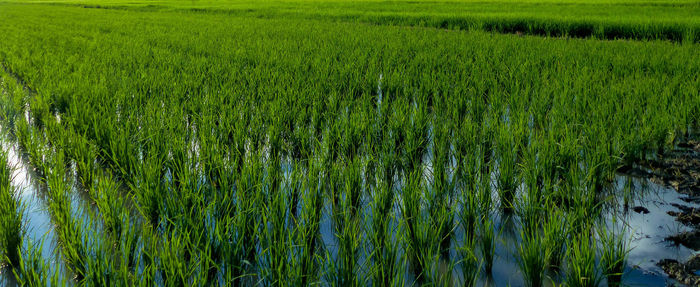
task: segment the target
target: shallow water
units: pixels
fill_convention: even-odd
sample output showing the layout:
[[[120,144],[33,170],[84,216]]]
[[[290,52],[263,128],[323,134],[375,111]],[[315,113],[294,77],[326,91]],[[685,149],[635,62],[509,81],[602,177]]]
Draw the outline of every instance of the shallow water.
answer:
[[[666,237],[691,229],[675,221],[667,212],[679,210],[670,204],[674,203],[692,207],[700,207],[700,205],[685,202],[675,190],[654,183],[645,178],[638,178],[618,174],[611,186],[615,200],[608,204],[604,217],[608,225],[612,224],[613,215],[619,219],[618,223],[625,227],[631,249],[629,253],[624,284],[632,286],[658,286],[677,283],[673,280],[668,278],[656,264],[661,259],[673,259],[683,261],[698,253],[683,246],[677,246],[670,242],[664,241]],[[46,200],[37,176],[20,154],[17,145],[4,140],[2,147],[7,150],[10,163],[15,166],[12,183],[20,190],[21,200],[26,205],[25,214],[28,242],[45,242],[42,252],[43,257],[51,262],[49,266],[54,266],[57,260],[56,240],[51,219],[46,207]],[[504,216],[496,211],[492,219],[497,236],[493,269],[491,274],[480,273],[479,285],[494,286],[522,286],[524,282],[517,263],[517,247],[520,241],[519,234],[520,229],[517,217]],[[330,202],[326,202],[321,221],[321,239],[332,260],[337,256],[337,240],[331,214]],[[455,244],[464,236],[462,229],[457,227],[451,245],[450,258],[458,260]],[[394,203],[393,214],[398,218],[392,222],[395,226],[400,218],[400,190],[395,190],[397,197]],[[0,280],[3,286],[12,286],[11,276],[6,269],[0,272]],[[84,207],[86,199],[74,193],[73,204],[74,212],[78,212],[79,207]],[[289,177],[293,169],[290,163],[284,163],[281,167],[285,178]],[[461,271],[456,267],[452,272],[455,285],[461,280]],[[363,208],[364,223],[368,223],[372,216],[370,208]],[[648,214],[636,213],[630,209],[636,206],[643,206],[649,210]],[[561,283],[561,276],[553,274],[548,286]],[[366,254],[361,251],[358,264],[369,265]],[[411,271],[406,270],[405,277],[407,284],[413,282]],[[627,204],[623,201],[626,184],[630,191]],[[429,176],[431,160],[427,160],[425,177]],[[367,205],[370,201],[366,194],[362,204]],[[363,270],[359,270],[359,274],[365,275]],[[493,204],[497,205],[496,195]],[[362,182],[366,185],[364,176]],[[397,244],[403,244],[398,240]]]
[[[637,193],[630,202],[629,207],[642,206],[649,210],[649,214],[637,213],[630,209],[625,210],[622,202],[618,206],[618,211],[624,223],[628,226],[627,231],[631,249],[629,253],[627,275],[625,282],[632,286],[660,286],[676,282],[667,276],[656,264],[662,259],[674,259],[682,263],[698,252],[681,245],[676,245],[664,239],[667,237],[684,231],[688,231],[692,229],[676,221],[674,217],[667,214],[668,211],[680,211],[672,203],[693,207],[699,207],[700,205],[688,203],[680,199],[684,196],[671,189],[654,183],[645,178],[637,178],[626,176],[618,176],[614,183],[619,191],[629,180],[633,185],[633,193]],[[612,214],[608,214],[608,223]]]
[[[24,206],[24,216],[26,232],[25,239],[22,245],[26,248],[34,244],[40,244],[43,239],[42,257],[55,262],[56,258],[54,250],[50,247],[55,245],[55,237],[52,226],[53,227],[44,197],[39,191],[39,187],[36,175],[21,156],[17,144],[2,138],[1,143],[2,148],[7,152],[8,158],[8,163],[13,170],[11,183],[17,190],[21,201]],[[4,282],[4,286],[15,286],[14,276],[9,269],[4,272],[0,272],[0,282]]]
[[[683,196],[672,189],[652,182],[647,178],[638,178],[618,174],[610,186],[615,196],[607,205],[602,219],[609,226],[617,224],[617,230],[624,229],[629,249],[624,281],[625,286],[662,286],[679,283],[669,277],[656,265],[660,259],[674,259],[682,262],[699,253],[681,245],[676,245],[664,239],[668,237],[692,229],[676,221],[674,217],[667,214],[668,211],[680,211],[671,204],[678,204],[690,207],[700,207],[700,205],[688,203],[682,200]],[[525,284],[517,262],[517,247],[520,243],[519,232],[520,226],[516,215],[506,216],[496,212],[493,219],[497,236],[493,269],[491,274],[486,274],[482,270],[478,285],[491,286],[521,286]],[[327,203],[321,225],[321,238],[332,258],[337,256],[337,240],[334,234],[333,224],[330,218],[330,207]],[[456,259],[455,242],[461,242],[464,235],[461,229],[457,228],[454,235],[450,255]],[[552,286],[562,283],[563,275],[552,273],[544,286]],[[452,272],[456,286],[461,279],[461,272],[457,266]],[[630,185],[631,192],[626,206],[623,200],[625,185]],[[642,206],[649,210],[648,214],[633,212],[632,207]],[[400,219],[400,199],[394,205],[394,214]],[[406,282],[413,282],[413,276],[410,272],[406,272]],[[371,212],[364,215],[371,219]],[[608,286],[604,279],[601,285]]]
[[[8,163],[13,170],[11,183],[17,190],[22,204],[24,205],[25,237],[23,244],[23,248],[41,248],[41,254],[52,272],[55,268],[65,269],[65,265],[58,255],[58,239],[54,230],[54,224],[49,213],[46,195],[41,181],[36,173],[22,154],[20,149],[17,143],[2,137],[0,140],[0,145],[8,154]],[[2,286],[17,286],[12,273],[8,270],[4,270],[0,272],[0,282],[3,282]],[[82,203],[81,199],[76,196],[72,196],[72,212],[76,215],[79,211],[78,207]]]
[[[603,217],[608,226],[612,226],[614,214],[617,218],[617,227],[624,227],[630,250],[628,254],[627,265],[623,281],[626,286],[665,286],[679,283],[669,278],[656,264],[662,259],[673,259],[683,262],[692,256],[699,253],[681,245],[676,245],[664,239],[683,231],[688,231],[692,229],[676,221],[674,217],[667,214],[668,211],[680,211],[673,204],[679,204],[691,207],[700,207],[700,205],[687,203],[680,198],[685,197],[672,189],[654,183],[645,178],[636,178],[628,176],[618,175],[612,184],[612,188],[618,197],[628,182],[633,183],[632,197],[626,210],[622,200],[614,201]],[[496,251],[493,274],[491,280],[482,279],[482,282],[495,286],[520,286],[524,284],[516,259],[518,240],[517,236],[502,237]],[[634,212],[631,208],[636,206],[643,206],[649,210],[648,214]],[[561,283],[555,275],[554,282]],[[603,286],[608,286],[604,279]]]
[[[40,187],[36,175],[33,170],[29,169],[25,161],[19,156],[18,147],[15,145],[8,146],[6,144],[3,148],[8,151],[8,160],[14,168],[12,183],[17,189],[20,195],[20,199],[26,206],[24,217],[26,221],[27,237],[31,242],[38,243],[44,240],[48,243],[55,242],[51,219],[47,207],[44,194],[39,191]],[[53,258],[53,253],[50,248],[44,248],[42,253],[45,258]]]

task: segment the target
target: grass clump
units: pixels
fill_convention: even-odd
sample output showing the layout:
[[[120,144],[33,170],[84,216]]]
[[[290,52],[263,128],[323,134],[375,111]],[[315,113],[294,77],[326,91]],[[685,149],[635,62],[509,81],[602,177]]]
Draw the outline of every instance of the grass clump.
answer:
[[[627,257],[630,251],[628,242],[624,237],[624,229],[619,229],[616,227],[617,223],[616,217],[612,219],[612,228],[608,228],[603,226],[596,228],[597,234],[601,245],[600,252],[600,262],[602,274],[606,277],[608,286],[621,286],[623,281],[627,262]]]
[[[7,152],[3,150],[0,153],[0,261],[1,265],[20,266],[21,262],[21,251],[25,232],[23,216],[25,209],[19,198],[19,193],[12,184],[12,171],[9,165]]]

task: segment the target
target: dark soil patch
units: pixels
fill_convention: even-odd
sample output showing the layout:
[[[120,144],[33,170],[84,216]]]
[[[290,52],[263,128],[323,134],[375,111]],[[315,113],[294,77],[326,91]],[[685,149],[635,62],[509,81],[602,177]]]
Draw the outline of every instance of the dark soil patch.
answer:
[[[650,178],[655,176],[655,174],[644,169],[636,166],[628,165],[627,165],[620,167],[617,171],[618,173],[633,177],[640,178]]]
[[[696,141],[690,141],[687,143],[678,144],[679,148],[671,152],[658,160],[652,160],[645,162],[655,171],[651,178],[653,182],[672,187],[680,193],[687,195],[691,198],[700,198],[700,142]]]
[[[651,181],[664,186],[671,187],[679,193],[685,196],[681,199],[687,202],[693,202],[700,203],[700,141],[690,140],[690,141],[678,144],[676,149],[661,156],[657,159],[644,161],[640,164],[641,168],[629,166],[621,168],[620,172],[634,176],[650,178]],[[676,220],[694,229],[690,231],[671,236],[665,239],[676,244],[685,246],[696,251],[700,249],[700,209],[690,207],[677,204],[672,205],[681,211],[668,211],[669,215],[676,217]],[[683,284],[691,286],[700,286],[700,276],[695,274],[700,268],[700,255],[696,255],[687,262],[683,263],[670,259],[662,259],[658,264],[669,276]]]
[[[675,260],[667,259],[661,260],[658,264],[670,277],[678,281],[683,284],[691,286],[700,286],[700,276],[695,274],[700,268],[700,255],[696,255],[687,262],[685,263],[681,263]]]
[[[692,230],[694,231],[679,233],[681,234],[674,235],[667,238],[666,239],[678,245],[682,245],[687,247],[696,251],[700,250],[700,230]]]
[[[633,211],[637,213],[647,214],[651,212],[646,208],[642,206],[636,206],[632,208]]]
[[[691,208],[686,206],[675,204],[671,204],[675,207],[681,210],[680,212],[670,211],[667,213],[670,215],[676,217],[676,220],[688,226],[696,227],[700,226],[700,209],[695,208]]]

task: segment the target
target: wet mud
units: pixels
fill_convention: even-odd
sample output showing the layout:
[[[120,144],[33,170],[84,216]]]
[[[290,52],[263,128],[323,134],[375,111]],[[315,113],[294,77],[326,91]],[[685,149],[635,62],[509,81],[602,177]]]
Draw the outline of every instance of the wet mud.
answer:
[[[679,283],[685,284],[691,286],[700,286],[700,276],[697,274],[700,270],[700,255],[696,255],[685,263],[681,263],[675,260],[671,259],[664,259],[659,262],[659,266],[668,274],[670,278],[676,279]]]
[[[667,242],[676,245],[680,245],[695,251],[700,251],[700,208],[689,205],[700,203],[700,140],[691,140],[678,144],[675,149],[654,159],[645,161],[638,164],[644,168],[626,167],[621,169],[624,173],[647,178],[652,182],[672,189],[679,193],[679,198],[688,204],[676,203],[670,204],[679,211],[667,211],[667,215],[673,216],[679,224],[688,227],[688,230],[671,235],[665,238]],[[700,254],[696,253],[688,259],[682,262],[675,259],[662,259],[657,264],[668,276],[679,283],[691,286],[700,286]]]

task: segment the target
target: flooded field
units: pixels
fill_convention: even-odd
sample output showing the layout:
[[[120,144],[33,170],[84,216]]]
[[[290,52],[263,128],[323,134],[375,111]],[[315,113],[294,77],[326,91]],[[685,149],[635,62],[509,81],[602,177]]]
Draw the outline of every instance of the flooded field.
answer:
[[[565,286],[572,287],[698,285],[700,264],[700,145],[696,139],[700,125],[700,93],[697,3],[656,1],[532,0],[485,3],[463,0],[442,2],[313,0],[253,2],[233,0],[210,2],[126,3],[120,0],[42,3],[0,0],[0,179],[0,278],[6,286]],[[524,9],[511,15],[514,6]]]
[[[681,193],[650,168],[636,165],[632,168],[624,168],[606,188],[606,198],[600,202],[603,211],[599,220],[611,230],[623,231],[622,239],[628,248],[623,280],[624,286],[656,286],[680,284],[693,284],[700,273],[700,264],[695,270],[677,271],[669,267],[669,262],[687,262],[699,255],[700,246],[692,238],[685,241],[677,239],[678,235],[695,233],[699,221],[692,219],[683,220],[681,216],[691,214],[700,209],[700,201],[688,194]],[[21,201],[25,203],[26,235],[25,248],[31,248],[31,244],[43,244],[41,255],[53,268],[66,269],[61,259],[58,239],[55,234],[45,192],[46,185],[28,162],[25,155],[16,142],[4,137],[1,145],[8,153],[8,164],[13,167],[12,184],[18,188]],[[493,217],[495,235],[494,246],[493,268],[490,273],[478,275],[476,283],[483,286],[521,286],[526,284],[518,264],[518,248],[523,240],[518,232],[522,227],[516,214],[494,212]],[[339,250],[335,232],[337,223],[330,215],[333,209],[332,202],[326,202],[320,225],[322,248],[332,258],[337,258]],[[441,260],[441,272],[451,272],[453,285],[457,285],[464,280],[462,272],[453,264],[459,253],[457,242],[464,241],[465,230],[455,229],[454,239],[448,251]],[[99,213],[94,207],[90,207],[90,200],[77,185],[72,190],[73,206],[77,207],[73,212],[77,216],[81,216],[86,208]],[[547,272],[544,286],[556,286],[562,283],[564,276],[561,270],[552,269]],[[0,276],[4,286],[19,286],[13,274],[9,273],[9,268],[4,268]],[[416,278],[409,268],[404,275],[406,282],[415,282]],[[365,224],[372,224],[371,209],[363,215]],[[366,262],[370,254],[360,251],[359,262]],[[291,178],[292,165],[286,165],[284,177]],[[690,149],[691,154],[686,158],[691,160],[699,151]],[[397,204],[394,208],[397,214],[401,214],[401,207]],[[249,282],[255,282],[259,275],[253,274]],[[74,182],[79,182],[77,174],[73,171]],[[689,184],[685,188],[695,189],[697,185]],[[498,193],[493,193],[492,198],[498,201]],[[364,198],[362,202],[371,202],[371,198]],[[601,281],[604,286],[610,286],[606,281]],[[490,184],[494,187],[499,183],[494,181]],[[329,285],[333,282],[322,282]]]

